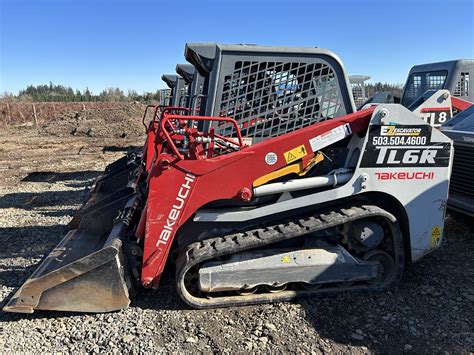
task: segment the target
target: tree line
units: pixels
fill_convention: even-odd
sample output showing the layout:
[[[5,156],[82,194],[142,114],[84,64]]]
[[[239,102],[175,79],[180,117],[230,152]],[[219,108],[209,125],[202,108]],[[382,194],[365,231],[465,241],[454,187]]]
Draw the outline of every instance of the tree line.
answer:
[[[35,86],[30,84],[24,89],[20,90],[17,96],[7,92],[0,95],[0,99],[4,101],[16,102],[128,102],[132,101],[147,102],[161,102],[164,97],[169,95],[169,90],[158,90],[155,92],[146,92],[142,94],[138,94],[135,90],[130,90],[126,93],[122,90],[118,88],[108,88],[101,91],[98,95],[94,94],[87,88],[83,91],[62,85],[55,85],[51,82],[48,84]]]
[[[368,98],[377,92],[390,92],[395,96],[400,97],[402,96],[403,88],[403,84],[393,84],[377,82],[375,83],[371,83],[365,84],[365,91]]]
[[[142,94],[138,94],[135,90],[130,90],[126,93],[122,90],[118,88],[108,88],[103,90],[97,95],[94,94],[87,88],[83,91],[62,85],[54,85],[51,81],[48,85],[30,85],[23,89],[16,95],[6,92],[0,96],[0,100],[12,102],[18,101],[19,102],[128,102],[132,101],[145,102],[162,102],[165,97],[169,96],[169,89],[159,90],[153,92],[146,92]],[[387,91],[391,92],[394,96],[401,96],[403,88],[402,84],[391,84],[378,82],[373,84],[365,84],[365,91],[368,98],[376,92]]]

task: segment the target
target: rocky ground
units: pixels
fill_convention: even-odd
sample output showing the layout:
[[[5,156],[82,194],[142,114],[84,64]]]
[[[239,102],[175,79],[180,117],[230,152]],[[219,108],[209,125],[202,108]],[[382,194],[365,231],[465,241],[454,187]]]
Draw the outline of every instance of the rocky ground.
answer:
[[[207,310],[193,310],[184,305],[175,293],[171,275],[166,276],[158,292],[142,292],[128,309],[108,314],[75,314],[44,312],[27,315],[0,312],[0,351],[57,352],[141,352],[145,351],[222,352],[299,352],[464,353],[474,352],[474,229],[472,221],[451,214],[447,219],[444,246],[414,265],[409,266],[399,288],[383,294],[351,295],[247,307]],[[45,134],[45,130],[11,128],[0,131],[0,306],[4,305],[13,292],[27,279],[39,262],[60,240],[65,226],[85,197],[89,186],[107,164],[122,155],[120,148],[142,143],[137,134],[128,134],[123,138],[98,138],[91,135],[62,134],[58,135]]]

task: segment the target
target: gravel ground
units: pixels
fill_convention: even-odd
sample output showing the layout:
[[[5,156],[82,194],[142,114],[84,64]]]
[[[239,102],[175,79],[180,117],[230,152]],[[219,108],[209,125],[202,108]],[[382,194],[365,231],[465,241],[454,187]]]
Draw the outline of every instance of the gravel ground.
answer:
[[[349,295],[256,306],[208,310],[191,310],[183,304],[174,291],[172,275],[166,275],[158,292],[142,292],[128,309],[108,314],[74,314],[47,312],[23,315],[0,312],[0,351],[57,352],[132,352],[155,351],[246,352],[250,351],[275,352],[345,352],[364,353],[371,352],[394,353],[406,352],[427,353],[468,353],[474,351],[474,266],[472,256],[474,249],[474,229],[472,221],[451,214],[446,221],[446,240],[443,247],[408,268],[399,288],[383,294]],[[6,301],[34,270],[38,263],[60,240],[65,226],[86,197],[87,189],[107,163],[121,156],[116,146],[127,146],[135,142],[71,136],[67,137],[52,137],[29,130],[5,130],[0,133],[0,271],[0,306],[4,305]]]

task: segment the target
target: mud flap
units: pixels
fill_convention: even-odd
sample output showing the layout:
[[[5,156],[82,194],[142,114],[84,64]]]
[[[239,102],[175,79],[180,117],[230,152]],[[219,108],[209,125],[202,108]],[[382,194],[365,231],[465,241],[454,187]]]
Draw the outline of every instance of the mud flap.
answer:
[[[70,230],[60,243],[43,261],[38,268],[20,288],[2,310],[9,312],[31,313],[35,310],[46,310],[88,312],[106,312],[118,310],[126,307],[130,304],[129,293],[131,287],[130,274],[122,246],[124,237],[127,233],[129,223],[140,203],[140,194],[131,194],[120,198],[114,202],[94,210],[83,216],[78,229]]]

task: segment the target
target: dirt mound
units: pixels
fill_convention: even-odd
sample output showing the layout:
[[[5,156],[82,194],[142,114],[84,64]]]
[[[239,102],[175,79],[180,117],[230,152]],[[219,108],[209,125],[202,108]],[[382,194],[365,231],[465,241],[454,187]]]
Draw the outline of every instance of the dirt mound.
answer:
[[[56,136],[62,137],[70,135],[103,138],[113,137],[117,138],[134,137],[142,136],[145,132],[142,122],[142,118],[144,107],[142,104],[132,103],[131,104],[114,108],[102,109],[88,109],[80,111],[65,113],[50,120],[41,128],[43,133]]]

